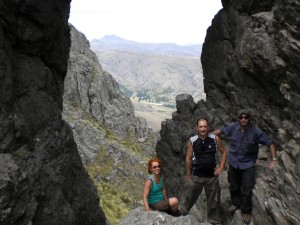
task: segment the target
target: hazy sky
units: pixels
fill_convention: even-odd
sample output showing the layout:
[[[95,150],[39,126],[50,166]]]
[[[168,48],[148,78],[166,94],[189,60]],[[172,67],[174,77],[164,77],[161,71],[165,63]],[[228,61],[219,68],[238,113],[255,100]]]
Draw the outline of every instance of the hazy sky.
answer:
[[[109,35],[113,34],[125,39],[141,42],[154,43],[203,44],[207,28],[211,25],[211,21],[216,13],[222,8],[221,0],[210,0],[206,1],[202,0],[72,0],[71,5],[71,10],[69,22],[73,24],[78,30],[84,33],[89,40],[95,39],[99,39],[105,35]]]

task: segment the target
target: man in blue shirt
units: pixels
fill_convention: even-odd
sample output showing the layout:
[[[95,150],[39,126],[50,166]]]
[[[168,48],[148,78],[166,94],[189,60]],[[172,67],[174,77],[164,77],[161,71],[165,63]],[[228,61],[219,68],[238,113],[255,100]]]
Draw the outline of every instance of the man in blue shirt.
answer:
[[[228,175],[228,181],[230,185],[230,190],[232,205],[229,210],[233,212],[240,208],[242,213],[242,217],[245,224],[251,224],[252,198],[252,192],[255,182],[255,168],[254,166],[258,157],[259,144],[268,145],[272,158],[268,166],[271,170],[277,163],[277,156],[275,146],[271,138],[256,126],[250,122],[250,112],[244,109],[239,111],[238,116],[238,122],[231,123],[219,129],[212,132],[217,135],[223,134],[230,137],[231,141],[229,148],[228,159],[229,166]]]

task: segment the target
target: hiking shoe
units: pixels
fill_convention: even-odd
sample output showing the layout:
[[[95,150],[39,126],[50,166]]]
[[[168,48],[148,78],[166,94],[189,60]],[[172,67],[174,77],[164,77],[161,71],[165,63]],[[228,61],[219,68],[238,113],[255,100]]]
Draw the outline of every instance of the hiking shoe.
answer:
[[[243,213],[242,216],[243,221],[246,225],[250,225],[251,223],[251,215],[247,213]]]
[[[177,217],[181,216],[181,214],[179,210],[175,211],[177,212],[171,212],[171,214],[172,216]]]
[[[180,208],[179,210],[178,208],[179,215],[185,216],[189,213],[188,212],[185,208]]]
[[[228,212],[229,212],[233,214],[236,213],[234,212],[240,208],[240,207],[236,205],[230,205],[232,206],[228,207]]]

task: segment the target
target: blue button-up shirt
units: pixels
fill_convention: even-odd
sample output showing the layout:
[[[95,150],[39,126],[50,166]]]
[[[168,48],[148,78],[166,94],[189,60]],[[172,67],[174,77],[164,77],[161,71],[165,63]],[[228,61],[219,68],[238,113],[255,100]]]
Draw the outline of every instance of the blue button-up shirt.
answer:
[[[226,125],[220,129],[221,133],[225,135],[230,137],[231,141],[229,148],[228,163],[232,166],[237,169],[244,169],[249,168],[254,165],[258,157],[259,145],[260,144],[266,145],[270,146],[273,142],[271,138],[256,126],[250,123],[247,128],[243,133],[240,127],[240,123],[237,122]]]

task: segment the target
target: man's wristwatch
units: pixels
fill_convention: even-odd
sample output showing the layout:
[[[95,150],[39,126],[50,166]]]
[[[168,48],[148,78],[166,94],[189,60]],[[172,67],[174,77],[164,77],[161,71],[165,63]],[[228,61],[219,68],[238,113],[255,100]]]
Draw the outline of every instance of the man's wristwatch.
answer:
[[[277,161],[277,158],[276,157],[272,157],[272,161]]]

